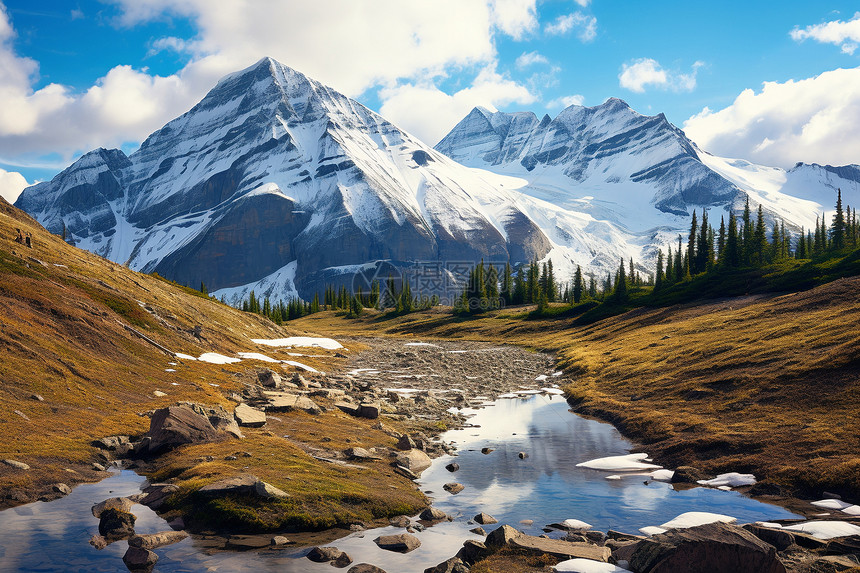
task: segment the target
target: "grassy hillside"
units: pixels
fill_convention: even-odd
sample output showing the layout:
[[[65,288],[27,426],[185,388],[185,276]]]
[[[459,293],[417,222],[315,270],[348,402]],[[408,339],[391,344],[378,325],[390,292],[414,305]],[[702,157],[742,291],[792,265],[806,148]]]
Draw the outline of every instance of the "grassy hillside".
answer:
[[[860,277],[837,280],[807,291],[784,295],[755,295],[656,308],[641,308],[585,325],[577,325],[578,315],[524,320],[528,309],[509,309],[472,319],[454,317],[443,311],[419,313],[393,318],[376,315],[348,321],[326,313],[307,317],[291,324],[334,334],[366,334],[499,340],[557,353],[560,365],[573,381],[567,390],[578,411],[611,421],[665,465],[694,464],[710,472],[751,471],[762,479],[776,481],[800,494],[820,494],[823,489],[860,499],[860,325]]]
[[[178,360],[143,339],[134,330],[171,351],[197,356],[207,351],[233,356],[242,351],[259,352],[277,358],[289,358],[284,351],[255,345],[250,338],[278,338],[297,334],[255,315],[243,313],[157,277],[141,274],[70,246],[43,230],[34,220],[0,199],[0,405],[0,459],[14,459],[32,466],[27,472],[0,463],[0,506],[16,503],[8,497],[14,490],[38,496],[48,491],[51,484],[93,480],[106,475],[90,468],[98,458],[92,439],[117,434],[143,434],[150,425],[143,413],[185,400],[233,409],[227,395],[255,378],[255,369],[274,365],[248,360],[225,366],[187,360]],[[369,464],[364,471],[342,469],[316,460],[300,446],[317,446],[346,447],[348,439],[360,433],[363,446],[394,445],[392,437],[371,428],[371,420],[356,420],[338,412],[326,412],[318,417],[287,413],[260,430],[246,429],[246,438],[180,449],[162,460],[161,475],[178,476],[187,489],[222,477],[249,471],[293,495],[295,500],[272,519],[272,523],[304,523],[310,527],[330,526],[421,507],[426,501],[409,480],[393,474],[386,463]],[[327,372],[345,363],[333,353],[316,349],[300,361]],[[33,235],[32,249],[14,242],[17,227]],[[249,452],[253,456],[235,461],[221,461],[238,450]],[[295,369],[285,365],[273,366],[288,374]],[[277,437],[290,432],[293,442]],[[380,480],[392,485],[381,492]],[[193,332],[201,326],[199,338]]]

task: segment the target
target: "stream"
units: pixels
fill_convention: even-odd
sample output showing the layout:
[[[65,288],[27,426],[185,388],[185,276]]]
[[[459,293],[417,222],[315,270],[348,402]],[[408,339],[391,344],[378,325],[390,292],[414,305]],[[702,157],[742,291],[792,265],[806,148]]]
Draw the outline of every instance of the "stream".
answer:
[[[778,506],[758,502],[735,492],[698,487],[677,492],[671,485],[649,480],[647,475],[626,475],[619,480],[606,480],[607,472],[575,467],[579,463],[596,458],[629,453],[633,446],[610,425],[574,415],[561,395],[533,395],[511,399],[500,399],[488,407],[463,411],[471,415],[470,426],[446,432],[441,438],[456,445],[459,455],[438,457],[417,483],[437,507],[454,518],[416,533],[422,546],[406,555],[380,550],[372,541],[380,535],[403,533],[403,528],[388,527],[353,533],[330,544],[351,555],[355,563],[372,563],[391,573],[419,573],[454,555],[466,539],[484,539],[468,531],[477,525],[468,521],[482,511],[531,535],[543,534],[543,526],[570,518],[586,521],[599,531],[614,530],[637,534],[640,527],[661,524],[687,511],[704,511],[732,515],[740,523],[799,517]],[[139,491],[145,479],[130,471],[120,471],[96,484],[80,484],[65,498],[47,503],[39,502],[0,511],[0,571],[122,571],[127,541],[118,541],[99,551],[87,543],[98,531],[98,520],[91,515],[91,506],[109,497],[130,495]],[[154,571],[172,572],[225,571],[332,572],[330,564],[316,564],[303,557],[309,548],[270,549],[244,552],[210,551],[190,537],[181,542],[154,550],[159,559]],[[165,522],[146,506],[134,505],[136,533],[151,533],[170,529]],[[466,488],[455,496],[443,490],[443,484],[457,481]],[[461,468],[453,474],[444,467],[454,460]],[[549,536],[560,537],[562,532],[551,532]]]

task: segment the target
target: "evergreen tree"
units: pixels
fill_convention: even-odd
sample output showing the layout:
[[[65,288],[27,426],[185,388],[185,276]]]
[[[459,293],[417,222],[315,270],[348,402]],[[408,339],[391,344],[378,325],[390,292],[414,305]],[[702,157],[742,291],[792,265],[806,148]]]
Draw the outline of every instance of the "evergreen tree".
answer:
[[[550,259],[546,265],[546,270],[547,274],[545,284],[545,293],[546,293],[548,302],[555,302],[557,298],[557,293],[558,289],[554,273],[552,260]]]
[[[674,258],[672,252],[672,248],[670,244],[668,247],[668,252],[666,260],[666,264],[665,277],[664,281],[667,286],[673,284],[675,281]]]
[[[509,305],[513,303],[514,282],[511,264],[506,263],[504,269],[502,277],[502,283],[500,295],[501,299],[505,305]]]
[[[738,235],[738,228],[737,221],[733,212],[730,212],[726,241],[726,253],[724,259],[724,263],[729,267],[738,267],[741,262],[741,247]]]
[[[607,273],[607,276],[604,282],[602,293],[603,298],[604,298],[612,293],[612,282],[611,273]]]
[[[310,307],[310,312],[312,313],[316,313],[320,311],[320,304],[319,297],[318,293],[315,293],[312,301]]]
[[[488,307],[494,309],[499,308],[499,294],[498,271],[495,265],[491,264],[488,268],[486,282],[486,287]]]
[[[397,308],[399,312],[408,313],[415,310],[415,302],[411,292],[411,288],[408,279],[405,275],[401,277],[403,287],[400,293],[400,297]]]
[[[821,254],[824,250],[823,244],[823,240],[819,218],[817,216],[815,227],[815,233],[813,241],[813,247],[812,251],[813,255],[817,255]]]
[[[596,300],[598,295],[596,279],[594,275],[590,275],[589,282],[588,291],[588,295],[591,300]]]
[[[371,284],[370,296],[369,301],[369,307],[374,308],[378,307],[380,296],[380,285],[378,280],[374,279]]]
[[[754,226],[752,222],[751,215],[749,198],[747,195],[742,221],[742,233],[740,237],[740,257],[741,263],[746,265],[750,264],[752,258]]]
[[[833,217],[833,223],[831,229],[831,247],[837,250],[843,248],[845,245],[846,225],[841,195],[841,189],[837,189],[837,193],[836,212]]]
[[[527,278],[525,303],[530,304],[536,302],[539,296],[539,282],[540,272],[539,265],[536,261],[531,263],[528,272]]]
[[[629,270],[627,274],[628,284],[633,285],[637,285],[636,277],[636,273],[634,265],[633,259],[634,258],[630,257],[629,262]]]
[[[696,237],[696,243],[695,264],[691,265],[691,270],[692,274],[697,274],[706,271],[710,265],[709,262],[713,248],[713,242],[709,240],[709,229],[707,211],[703,209],[702,221]]]
[[[663,284],[663,253],[661,248],[658,252],[656,268],[655,280],[654,285],[654,292],[658,292],[662,288]]]
[[[675,283],[681,282],[684,278],[685,273],[684,264],[682,257],[682,238],[680,234],[678,237],[678,248],[676,252],[675,259]]]
[[[572,290],[572,299],[573,303],[577,304],[581,301],[584,289],[584,286],[581,268],[578,264],[574,276]]]
[[[802,226],[800,233],[798,237],[797,246],[795,253],[795,258],[800,259],[807,259],[808,257],[806,246],[805,231]]]
[[[264,300],[262,310],[262,314],[267,317],[270,317],[272,313],[271,304],[268,295],[263,298],[265,299]]]
[[[766,230],[762,207],[760,204],[757,211],[757,220],[753,236],[752,255],[755,262],[760,265],[765,264],[767,245]]]
[[[521,266],[515,276],[514,281],[513,304],[518,305],[525,304],[527,296],[527,285],[526,272],[525,268]]]
[[[697,262],[696,255],[696,244],[698,229],[696,210],[693,210],[692,221],[689,234],[686,254],[686,258],[689,272],[691,275],[697,273],[696,262]]]
[[[726,235],[726,228],[725,221],[723,216],[721,216],[721,220],[717,242],[717,264],[721,266],[725,265],[725,253],[727,236]]]
[[[625,271],[625,263],[623,257],[616,276],[615,289],[613,295],[616,301],[623,302],[627,300],[628,294],[628,290],[627,279]]]

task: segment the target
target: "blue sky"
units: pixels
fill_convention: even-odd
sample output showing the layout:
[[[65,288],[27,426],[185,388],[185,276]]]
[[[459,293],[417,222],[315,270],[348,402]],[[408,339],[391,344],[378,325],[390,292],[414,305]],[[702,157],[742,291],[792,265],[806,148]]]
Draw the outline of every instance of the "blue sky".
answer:
[[[553,116],[568,104],[597,105],[609,97],[620,97],[642,114],[663,113],[707,151],[785,168],[801,161],[837,164],[860,163],[860,16],[857,2],[654,2],[595,0],[377,0],[368,3],[351,0],[212,2],[205,0],[97,0],[64,1],[0,0],[0,191],[7,197],[25,182],[48,179],[83,152],[101,146],[133,151],[144,137],[197,102],[218,78],[268,55],[348,94],[433,145],[476,104],[507,111],[528,110]]]

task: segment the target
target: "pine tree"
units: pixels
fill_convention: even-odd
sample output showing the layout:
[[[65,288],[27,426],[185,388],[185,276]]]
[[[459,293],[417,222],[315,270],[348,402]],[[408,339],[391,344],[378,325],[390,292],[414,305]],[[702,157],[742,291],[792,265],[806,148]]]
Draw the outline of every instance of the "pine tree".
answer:
[[[664,281],[668,287],[668,285],[674,284],[675,280],[674,259],[672,252],[672,248],[670,244],[668,248],[668,253],[666,259],[666,264],[665,277]]]
[[[682,257],[682,238],[680,234],[678,237],[678,248],[676,252],[675,259],[675,283],[681,282],[684,278],[685,273],[684,264]]]
[[[795,258],[800,259],[807,259],[808,257],[806,246],[805,231],[802,226],[800,233],[798,237],[797,246],[795,252]]]
[[[604,282],[603,286],[602,295],[604,299],[612,293],[612,282],[611,273],[607,273],[607,276]]]
[[[526,272],[525,268],[521,266],[514,278],[513,304],[518,305],[525,304],[527,296],[527,285]]]
[[[747,196],[742,220],[742,233],[740,237],[740,259],[742,264],[749,265],[752,259],[754,227],[752,222],[751,215],[749,196]]]
[[[697,273],[696,262],[696,244],[698,229],[696,210],[693,210],[692,221],[688,239],[686,257],[690,275]]]
[[[498,275],[498,271],[494,264],[490,264],[487,272],[486,285],[488,308],[494,309],[499,308],[499,296]]]
[[[709,229],[707,211],[703,209],[702,220],[696,239],[696,246],[695,265],[693,265],[696,271],[692,274],[697,274],[706,271],[712,263],[713,242],[709,237],[710,227]]]
[[[726,266],[733,268],[739,266],[741,261],[741,247],[738,235],[738,228],[737,221],[733,212],[731,212],[729,218],[726,241],[724,262]]]
[[[770,253],[770,258],[775,261],[780,259],[782,251],[781,238],[779,230],[779,225],[775,220],[774,223],[771,234]]]
[[[316,313],[320,311],[320,304],[319,297],[318,293],[315,293],[312,301],[310,307],[310,312],[312,313]]]
[[[757,211],[757,220],[753,236],[752,256],[757,264],[762,265],[765,261],[765,255],[767,247],[767,243],[765,223],[764,219],[762,206],[760,204]]]
[[[501,299],[505,305],[509,305],[513,303],[514,282],[511,264],[506,263],[504,269],[502,277],[502,285],[500,295]]]
[[[529,267],[527,278],[525,303],[531,304],[537,301],[539,294],[539,279],[540,275],[539,264],[535,261]]]
[[[548,302],[555,302],[557,298],[557,293],[558,289],[554,273],[552,260],[550,259],[546,266],[547,270],[547,274],[545,286],[545,290]]]
[[[663,284],[663,253],[661,248],[658,252],[656,267],[656,270],[654,286],[654,293],[658,292],[662,288]]]
[[[725,223],[724,216],[721,216],[721,220],[717,242],[717,264],[721,266],[725,266],[725,262],[726,254],[725,256],[726,242],[727,237],[726,234],[726,227]]]
[[[598,293],[597,288],[597,283],[596,279],[594,275],[590,275],[589,281],[588,292],[589,299],[596,300]]]
[[[813,255],[817,255],[821,254],[824,250],[823,245],[821,229],[819,218],[820,217],[816,217],[815,232],[813,242],[813,247],[812,251]]]
[[[622,302],[626,301],[628,296],[628,290],[627,279],[625,271],[625,263],[622,257],[616,277],[614,295],[615,300]]]
[[[204,282],[202,280],[201,283],[199,291],[204,295],[208,296],[208,290]]]
[[[572,299],[574,304],[578,304],[581,300],[583,294],[584,286],[581,268],[578,264],[574,276],[572,290]]]
[[[831,245],[833,249],[838,250],[845,246],[846,224],[841,195],[841,189],[837,189],[837,193],[836,212],[833,217],[833,222],[831,230]]]

